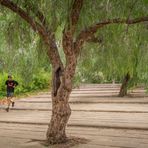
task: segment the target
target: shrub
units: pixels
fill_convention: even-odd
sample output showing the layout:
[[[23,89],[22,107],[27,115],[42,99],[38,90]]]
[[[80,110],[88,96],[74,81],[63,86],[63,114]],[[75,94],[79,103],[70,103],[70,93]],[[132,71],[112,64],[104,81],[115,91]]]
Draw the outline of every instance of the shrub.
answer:
[[[16,81],[18,81],[19,84],[18,87],[16,87],[15,93],[17,94],[21,94],[37,90],[40,90],[45,89],[51,87],[51,72],[45,72],[44,70],[40,70],[39,73],[35,74],[33,74],[33,76],[31,80],[27,81],[22,76],[14,74],[14,76],[13,76]],[[6,93],[6,89],[5,82],[7,79],[8,74],[6,73],[0,73],[0,98],[4,97]]]

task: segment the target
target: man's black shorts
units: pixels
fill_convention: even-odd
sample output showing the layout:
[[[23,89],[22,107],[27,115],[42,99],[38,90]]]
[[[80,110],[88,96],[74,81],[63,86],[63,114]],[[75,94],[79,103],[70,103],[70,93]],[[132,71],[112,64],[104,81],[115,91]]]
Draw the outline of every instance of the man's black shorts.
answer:
[[[14,93],[15,92],[7,92],[7,97],[13,97]]]

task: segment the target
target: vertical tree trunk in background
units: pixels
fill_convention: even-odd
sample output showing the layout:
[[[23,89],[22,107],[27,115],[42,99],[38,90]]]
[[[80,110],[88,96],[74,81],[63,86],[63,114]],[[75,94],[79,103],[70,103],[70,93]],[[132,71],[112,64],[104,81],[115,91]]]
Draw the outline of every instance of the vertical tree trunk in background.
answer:
[[[120,89],[119,96],[120,97],[125,97],[123,96],[127,95],[127,91],[128,83],[130,79],[130,75],[131,74],[127,73],[124,78]]]

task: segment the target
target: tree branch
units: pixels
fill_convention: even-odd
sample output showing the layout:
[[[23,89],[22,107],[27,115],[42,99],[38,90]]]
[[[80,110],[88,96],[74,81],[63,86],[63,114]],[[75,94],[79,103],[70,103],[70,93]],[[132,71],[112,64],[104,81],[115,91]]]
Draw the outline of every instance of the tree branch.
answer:
[[[72,9],[71,11],[69,20],[68,25],[68,29],[72,31],[72,34],[75,32],[76,26],[78,22],[80,14],[83,4],[83,0],[75,0],[73,4]]]
[[[103,37],[101,36],[99,37],[98,35],[97,37],[94,35],[92,35],[91,38],[88,39],[87,42],[94,43],[102,43],[103,41]]]
[[[38,10],[36,14],[36,15],[39,19],[41,23],[45,26],[46,26],[46,19],[41,11]]]
[[[99,29],[104,27],[108,25],[115,24],[126,24],[130,25],[143,22],[148,21],[148,16],[144,16],[146,17],[141,17],[133,19],[123,19],[119,18],[115,19],[109,19],[95,24],[81,31],[79,35],[77,37],[75,43],[75,47],[76,51],[75,51],[78,56],[80,49],[80,47],[81,49],[85,41],[89,40],[98,30]]]
[[[46,23],[46,19],[42,12],[39,10],[35,10],[35,12],[31,4],[29,3],[27,3],[26,6],[27,10],[29,7],[29,12],[31,10],[34,15],[35,13],[35,15],[43,26],[45,27],[47,22]]]
[[[40,34],[44,34],[44,29],[40,24],[35,21],[22,9],[15,4],[9,0],[0,0],[0,4],[8,8],[14,12],[16,13],[22,18],[29,24],[30,24],[34,31],[38,31]]]
[[[62,40],[64,52],[66,56],[67,61],[68,61],[68,57],[75,54],[73,48],[73,36],[76,29],[77,24],[79,19],[81,9],[83,4],[83,0],[74,0],[74,2],[73,2],[70,14],[68,17],[67,27],[66,24],[63,32],[63,40]]]
[[[81,9],[83,5],[83,0],[74,0],[74,2],[73,2],[71,10],[68,17],[68,21],[66,25],[65,26],[63,33],[62,43],[64,52],[65,53],[66,61],[65,72],[66,82],[65,82],[69,88],[67,89],[70,90],[71,90],[71,82],[73,77],[75,73],[76,63],[77,65],[77,60],[74,49],[74,34],[76,29],[80,14]]]
[[[139,0],[135,0],[130,7],[129,13],[127,19],[128,20],[129,20],[133,10],[135,6],[138,1]],[[130,25],[127,25],[126,32],[128,32],[128,26]]]

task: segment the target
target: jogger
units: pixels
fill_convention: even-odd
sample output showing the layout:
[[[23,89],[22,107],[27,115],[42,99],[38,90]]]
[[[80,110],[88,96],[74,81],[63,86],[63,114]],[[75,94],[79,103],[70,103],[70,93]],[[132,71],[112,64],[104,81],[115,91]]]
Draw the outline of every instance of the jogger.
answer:
[[[14,80],[13,81],[11,74],[10,76],[9,74],[8,79],[5,83],[7,86],[7,100],[8,108],[7,106],[6,110],[8,113],[11,103],[12,105],[13,108],[15,103],[13,99],[14,94],[14,90],[15,88],[18,84],[18,82]]]

